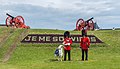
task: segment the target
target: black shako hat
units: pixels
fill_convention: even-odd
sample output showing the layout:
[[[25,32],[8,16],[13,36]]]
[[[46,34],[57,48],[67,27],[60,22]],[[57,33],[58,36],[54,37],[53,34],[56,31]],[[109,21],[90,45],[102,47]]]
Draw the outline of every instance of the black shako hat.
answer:
[[[85,36],[87,36],[87,32],[85,28],[84,30],[84,26],[81,32],[82,33],[82,37]]]
[[[65,31],[64,34],[64,38],[69,37],[70,37],[70,32],[69,31]]]

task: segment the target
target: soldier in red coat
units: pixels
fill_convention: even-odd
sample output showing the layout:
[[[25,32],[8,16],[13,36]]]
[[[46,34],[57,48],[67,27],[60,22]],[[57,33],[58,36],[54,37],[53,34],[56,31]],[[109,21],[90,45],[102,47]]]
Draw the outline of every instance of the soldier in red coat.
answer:
[[[66,56],[68,52],[68,58],[69,62],[71,59],[70,52],[71,48],[72,40],[70,37],[70,32],[66,31],[64,34],[64,43],[63,41],[64,49],[64,61],[66,61]]]
[[[88,50],[90,45],[90,41],[88,37],[86,36],[88,35],[83,35],[82,39],[81,37],[80,47],[82,51],[82,61],[84,61],[84,51],[86,55],[85,61],[86,60],[88,60]]]

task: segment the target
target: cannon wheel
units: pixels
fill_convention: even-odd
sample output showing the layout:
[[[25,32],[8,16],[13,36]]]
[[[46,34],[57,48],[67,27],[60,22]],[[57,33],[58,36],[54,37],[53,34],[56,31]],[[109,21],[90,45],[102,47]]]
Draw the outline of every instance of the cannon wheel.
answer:
[[[11,17],[7,17],[6,20],[6,25],[7,27],[11,27],[14,26],[14,23]]]
[[[22,16],[18,16],[16,17],[15,18],[15,24],[16,28],[21,28],[24,23],[25,23],[23,17]]]
[[[80,31],[82,28],[83,26],[84,28],[85,24],[84,20],[80,18],[77,22],[76,25],[76,30]]]
[[[89,28],[89,30],[94,30],[94,24],[93,20],[91,20],[88,22]]]

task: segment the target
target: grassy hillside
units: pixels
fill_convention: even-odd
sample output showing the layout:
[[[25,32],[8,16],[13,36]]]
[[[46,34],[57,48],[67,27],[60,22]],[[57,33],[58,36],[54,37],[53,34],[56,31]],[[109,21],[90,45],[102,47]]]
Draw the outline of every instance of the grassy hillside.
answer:
[[[120,62],[119,57],[120,59],[120,52],[119,54],[120,49],[119,44],[120,46],[120,30],[114,30],[116,31],[110,30],[104,30],[100,31],[89,31],[88,34],[93,34],[100,38],[104,43],[102,44],[91,44],[89,51],[89,60],[87,61],[80,61],[81,59],[81,50],[79,48],[79,44],[73,44],[72,47],[71,53],[72,61],[61,61],[63,62],[56,61],[56,58],[54,56],[54,52],[56,48],[59,44],[23,44],[19,43],[18,42],[17,47],[11,56],[11,57],[8,62],[4,62],[6,63],[0,62],[0,68],[3,69],[119,69],[120,67]],[[32,29],[28,32],[32,34],[50,33],[56,33],[63,34],[64,32],[64,30],[56,30],[38,29]],[[20,32],[16,32],[18,31],[22,31],[21,32],[24,30],[18,29],[17,30],[13,32],[15,33],[11,35],[11,39],[9,36],[8,42],[12,43],[15,38],[19,36]],[[72,35],[73,34],[80,34],[80,32],[78,31],[70,31]],[[4,48],[5,47],[3,47],[1,47],[0,50],[1,53]],[[7,44],[9,47],[9,43],[5,43],[7,47]],[[3,46],[5,46],[4,44]]]
[[[5,28],[0,28],[0,34],[1,32],[0,37],[1,37],[0,40],[0,61],[2,61],[2,60],[5,55],[13,45],[17,42],[19,42],[17,44],[21,41],[17,39],[19,39],[19,37],[24,30],[25,32],[25,29],[19,29]]]

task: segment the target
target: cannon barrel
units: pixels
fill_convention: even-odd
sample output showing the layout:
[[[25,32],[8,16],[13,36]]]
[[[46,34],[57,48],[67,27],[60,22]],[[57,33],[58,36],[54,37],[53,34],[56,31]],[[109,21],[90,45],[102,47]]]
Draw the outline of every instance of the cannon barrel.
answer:
[[[11,15],[7,13],[6,14],[6,15],[12,18],[13,19],[15,18]]]
[[[88,23],[90,20],[95,19],[93,17],[91,18],[86,21]]]

